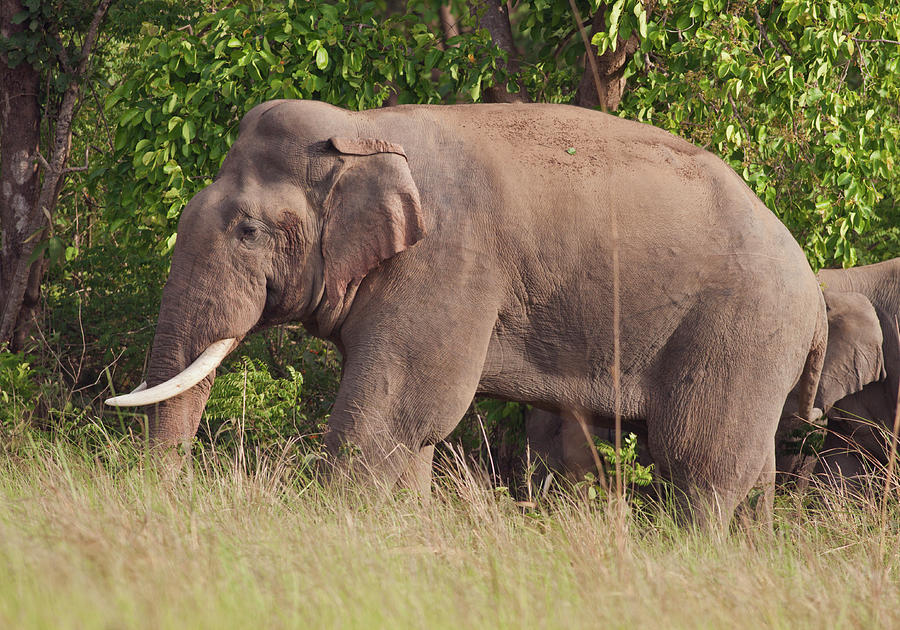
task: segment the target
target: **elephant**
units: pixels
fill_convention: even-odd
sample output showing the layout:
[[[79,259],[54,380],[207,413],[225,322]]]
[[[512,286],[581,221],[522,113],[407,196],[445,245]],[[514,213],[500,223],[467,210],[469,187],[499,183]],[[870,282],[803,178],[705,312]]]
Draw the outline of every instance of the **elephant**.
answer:
[[[880,338],[884,369],[878,378],[865,378],[868,369],[861,370],[863,385],[859,390],[835,400],[828,411],[828,428],[821,456],[817,463],[816,472],[835,478],[858,478],[871,468],[873,463],[887,464],[889,454],[889,440],[885,437],[893,432],[900,384],[900,334],[897,329],[900,316],[900,257],[883,262],[847,269],[822,269],[818,276],[826,293],[843,292],[860,295],[866,301],[856,312],[861,313],[866,307],[875,313],[864,318],[858,315],[855,327],[858,355],[872,354],[866,348]]]
[[[157,405],[149,412],[150,440],[158,449],[185,443],[196,431],[218,363],[250,333],[285,322],[301,322],[311,334],[333,341],[343,357],[341,381],[324,440],[334,475],[342,471],[365,484],[389,488],[399,482],[427,490],[433,449],[459,423],[476,393],[543,406],[580,408],[600,418],[620,414],[645,426],[659,472],[681,490],[685,517],[700,525],[729,521],[735,507],[755,485],[774,485],[774,437],[784,397],[800,383],[800,414],[809,417],[827,343],[824,299],[805,256],[787,229],[723,160],[663,130],[580,107],[545,104],[410,105],[356,112],[315,101],[279,100],[257,105],[242,118],[237,138],[213,183],[194,196],[183,210],[142,391],[109,400],[112,405]]]
[[[816,415],[828,416],[824,444],[818,456],[810,456],[803,442],[818,432],[797,416],[799,391],[793,390],[785,402],[777,435],[778,468],[784,475],[784,480],[807,479],[811,472],[831,482],[861,475],[865,456],[886,463],[887,453],[883,430],[892,430],[897,398],[897,385],[900,378],[900,347],[895,319],[900,315],[900,263],[899,259],[853,269],[824,269],[818,275],[827,309],[828,337],[825,360],[815,399]],[[588,472],[597,472],[592,447],[574,414],[561,410],[551,411],[535,408],[526,412],[526,435],[532,449],[549,468],[562,472],[574,480],[579,480]],[[610,426],[588,421],[586,426],[591,436],[612,442],[615,436]],[[647,437],[641,426],[625,424],[622,431],[636,433],[642,446]],[[653,463],[645,447],[639,451],[643,464]]]

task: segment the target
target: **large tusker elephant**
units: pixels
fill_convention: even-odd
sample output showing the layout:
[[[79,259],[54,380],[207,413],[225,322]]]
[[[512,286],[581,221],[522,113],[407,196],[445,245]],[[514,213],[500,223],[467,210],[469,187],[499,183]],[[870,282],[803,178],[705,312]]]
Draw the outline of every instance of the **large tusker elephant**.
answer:
[[[578,408],[602,418],[614,415],[614,257],[618,259],[621,365],[619,395],[623,417],[645,425],[658,470],[681,488],[697,520],[729,520],[735,506],[757,482],[771,486],[774,474],[774,436],[784,398],[801,381],[801,415],[809,416],[825,353],[827,329],[823,296],[803,254],[789,232],[722,160],[657,128],[576,107],[538,104],[407,106],[356,113],[311,101],[274,101],[257,106],[243,118],[239,134],[214,183],[192,198],[182,216],[147,373],[149,389],[112,400],[118,405],[159,403],[151,417],[151,440],[158,445],[180,444],[194,435],[212,383],[215,365],[250,332],[283,322],[300,320],[311,333],[334,341],[343,356],[342,381],[324,442],[340,463],[388,485],[406,474],[425,487],[433,445],[455,428],[476,393],[549,406]]]
[[[808,441],[819,431],[797,416],[800,392],[796,389],[787,397],[776,437],[779,471],[783,472],[785,481],[804,479],[813,471],[833,481],[863,473],[863,458],[887,462],[885,431],[892,430],[900,375],[900,343],[897,332],[896,318],[900,317],[900,258],[888,262],[847,270],[822,270],[819,274],[827,309],[828,341],[824,365],[815,399],[816,413],[822,412],[828,416],[825,442],[819,457],[811,456]],[[576,415],[566,410],[548,411],[534,408],[526,413],[526,434],[532,448],[547,466],[578,480],[596,467],[591,441],[587,439]],[[615,438],[609,425],[588,420],[585,425],[591,436],[610,441]],[[622,431],[636,433],[642,442],[647,438],[644,427],[627,423]],[[642,450],[643,463],[650,463],[650,456]]]

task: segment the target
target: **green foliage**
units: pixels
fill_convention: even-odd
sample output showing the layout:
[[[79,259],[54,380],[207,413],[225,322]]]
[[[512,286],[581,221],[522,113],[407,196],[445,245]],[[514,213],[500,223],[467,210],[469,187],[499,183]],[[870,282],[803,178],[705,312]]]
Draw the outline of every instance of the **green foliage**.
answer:
[[[827,420],[823,418],[813,423],[805,424],[791,430],[789,434],[786,436],[781,445],[786,453],[795,454],[801,454],[807,456],[817,456],[824,447],[827,430],[825,425]]]
[[[615,51],[619,40],[627,40],[636,32],[641,40],[647,40],[650,33],[648,25],[648,12],[644,2],[637,0],[616,0],[610,4],[606,18],[606,29],[599,32],[593,36],[591,44],[598,46],[598,54],[602,55],[609,50]]]
[[[654,463],[646,467],[639,462],[639,455],[637,437],[633,432],[622,436],[621,447],[617,455],[614,445],[595,437],[594,441],[598,454],[604,463],[603,478],[599,478],[591,473],[585,474],[584,480],[576,484],[576,488],[581,488],[585,490],[589,499],[594,500],[605,501],[608,497],[608,493],[616,488],[616,479],[615,475],[617,460],[623,477],[623,484],[630,500],[639,504],[639,499],[635,494],[635,489],[648,486],[652,483]]]
[[[97,228],[99,233],[90,246],[85,246],[66,265],[50,267],[45,295],[49,307],[46,317],[49,330],[47,341],[59,346],[59,354],[72,364],[70,379],[78,385],[86,385],[97,380],[106,367],[111,365],[119,389],[131,391],[142,379],[143,370],[153,338],[161,291],[167,273],[168,261],[152,251],[152,241],[146,238],[132,241],[129,248],[110,240],[108,234]]]
[[[475,409],[483,415],[487,427],[491,427],[497,424],[506,423],[515,423],[520,424],[524,422],[524,405],[515,402],[486,398],[478,400],[475,404]]]
[[[287,366],[287,378],[273,378],[265,364],[261,361],[243,357],[236,369],[220,376],[215,380],[204,415],[206,427],[217,442],[228,442],[240,438],[247,443],[267,445],[284,439],[289,436],[298,436],[304,433],[306,419],[300,410],[300,405],[303,377],[295,368]],[[238,436],[238,430],[244,435]]]
[[[39,385],[36,378],[40,372],[40,368],[34,368],[22,353],[12,353],[5,351],[0,351],[0,425],[5,433],[17,430],[24,424],[28,423],[34,413],[40,391]]]
[[[187,28],[165,31],[146,24],[138,50],[143,60],[106,99],[106,107],[119,110],[115,140],[115,163],[108,174],[110,201],[108,216],[111,230],[150,229],[159,237],[162,251],[174,244],[174,224],[189,199],[211,181],[237,134],[239,119],[256,104],[276,98],[317,99],[353,109],[377,108],[395,91],[400,103],[444,102],[462,92],[477,100],[497,61],[496,52],[485,33],[458,39],[442,49],[435,35],[411,13],[378,20],[373,4],[347,0],[336,2],[295,2],[291,0],[254,10],[242,5],[198,16]]]
[[[460,445],[479,466],[492,472],[494,484],[511,486],[515,489],[524,471],[526,439],[524,413],[528,406],[520,403],[488,398],[478,398],[464,417],[448,438],[449,442]]]
[[[614,445],[595,437],[595,445],[599,454],[607,465],[607,474],[610,482],[615,483],[614,474],[617,462],[621,468],[624,484],[642,487],[649,485],[652,481],[653,464],[646,466],[640,465],[637,437],[633,432],[622,436],[622,445],[617,455]]]
[[[486,446],[499,447],[501,443],[513,443],[517,450],[521,450],[525,446],[524,427],[524,413],[526,405],[514,402],[489,398],[477,398],[458,429],[454,431],[453,438],[461,443],[469,450],[475,450],[487,440]]]
[[[660,0],[648,21],[639,0],[616,0],[607,20],[609,29],[593,38],[601,48],[614,46],[614,35],[623,36],[635,28],[647,31],[626,72],[630,83],[619,112],[623,116],[653,123],[685,137],[723,157],[795,234],[815,267],[837,263],[849,266],[889,255],[890,248],[871,248],[885,237],[898,244],[896,232],[882,217],[895,215],[900,183],[896,175],[900,146],[900,6],[886,1],[852,2],[793,0],[777,3],[726,2],[722,0]]]
[[[45,91],[41,95],[44,116],[54,116],[51,104],[59,98],[73,80],[82,80],[74,75],[80,59],[83,36],[88,29],[99,2],[85,2],[81,0],[59,0],[52,2],[37,0],[23,0],[24,10],[12,17],[13,24],[24,25],[24,29],[8,37],[0,37],[0,54],[5,54],[9,65],[14,68],[22,63],[30,64],[42,74]],[[114,25],[110,30],[111,37],[102,37],[91,56],[86,83],[101,83],[112,74],[110,65],[116,65],[118,60],[109,58],[121,50],[120,42],[135,35],[143,20],[153,19],[156,24],[168,27],[183,21],[187,15],[202,10],[202,3],[192,0],[186,2],[171,0],[116,0],[109,8],[105,22]]]
[[[250,337],[241,347],[241,357],[227,361],[218,371],[219,375],[231,372],[242,372],[245,360],[263,363],[274,379],[292,380],[289,366],[295,369],[302,378],[302,395],[298,400],[295,414],[283,414],[280,420],[274,417],[269,425],[285,437],[320,433],[324,422],[333,406],[340,377],[340,356],[334,347],[329,343],[305,334],[300,326],[282,326]]]
[[[513,32],[518,47],[523,51],[520,78],[535,102],[568,102],[573,97],[581,75],[581,58],[584,53],[584,46],[575,26],[575,22],[568,0],[528,0],[517,3],[511,18],[514,23]],[[592,15],[597,7],[596,3],[579,0],[576,3],[583,18]]]

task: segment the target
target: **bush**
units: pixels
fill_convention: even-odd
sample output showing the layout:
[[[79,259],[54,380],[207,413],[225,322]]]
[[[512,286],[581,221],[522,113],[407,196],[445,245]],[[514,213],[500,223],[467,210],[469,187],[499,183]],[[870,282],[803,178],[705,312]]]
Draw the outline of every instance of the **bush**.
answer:
[[[310,433],[311,426],[300,406],[303,377],[294,367],[287,366],[287,378],[276,378],[271,375],[266,365],[261,360],[242,357],[237,368],[216,379],[204,415],[204,424],[212,439],[218,444],[233,445],[236,440],[242,440],[246,443],[265,445],[284,440],[286,436],[296,436]]]
[[[4,433],[16,432],[24,425],[29,424],[35,411],[40,392],[40,387],[36,380],[39,370],[33,367],[23,353],[12,353],[4,351],[0,353],[0,404],[0,424]]]

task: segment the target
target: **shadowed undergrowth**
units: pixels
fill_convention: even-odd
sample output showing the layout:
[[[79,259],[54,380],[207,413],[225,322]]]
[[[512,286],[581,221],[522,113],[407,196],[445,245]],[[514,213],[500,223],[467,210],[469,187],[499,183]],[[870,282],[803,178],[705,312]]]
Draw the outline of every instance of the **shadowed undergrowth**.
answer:
[[[524,508],[482,483],[483,475],[450,458],[439,473],[433,499],[427,506],[406,493],[380,499],[322,489],[303,475],[302,466],[279,455],[258,457],[249,472],[225,456],[196,457],[192,473],[162,480],[121,444],[96,457],[67,442],[40,441],[0,459],[0,625],[19,628],[374,627],[655,627],[663,620],[672,627],[893,627],[900,623],[898,505],[890,500],[884,528],[877,500],[851,500],[835,494],[780,497],[774,536],[747,528],[716,539],[683,530],[652,506],[617,521],[604,506],[569,493],[553,493],[535,508]]]

